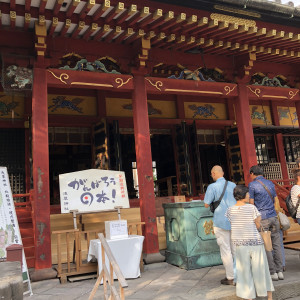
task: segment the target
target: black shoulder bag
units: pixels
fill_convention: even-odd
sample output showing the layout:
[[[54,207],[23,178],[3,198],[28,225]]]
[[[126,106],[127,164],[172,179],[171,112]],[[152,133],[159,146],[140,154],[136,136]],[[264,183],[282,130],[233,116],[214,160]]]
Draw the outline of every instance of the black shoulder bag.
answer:
[[[228,183],[228,181],[226,181],[221,195],[218,201],[215,201],[210,204],[210,209],[213,214],[215,210],[216,210],[220,203],[223,197],[227,187]]]

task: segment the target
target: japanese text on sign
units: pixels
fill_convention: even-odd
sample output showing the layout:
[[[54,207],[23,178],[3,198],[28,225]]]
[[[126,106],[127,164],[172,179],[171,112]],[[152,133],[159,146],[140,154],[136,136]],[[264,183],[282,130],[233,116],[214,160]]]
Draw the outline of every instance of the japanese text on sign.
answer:
[[[94,169],[64,174],[59,175],[61,203],[61,213],[67,213],[73,210],[77,210],[80,212],[105,210],[112,209],[117,206],[121,206],[125,208],[129,207],[129,204],[125,176],[124,172]]]

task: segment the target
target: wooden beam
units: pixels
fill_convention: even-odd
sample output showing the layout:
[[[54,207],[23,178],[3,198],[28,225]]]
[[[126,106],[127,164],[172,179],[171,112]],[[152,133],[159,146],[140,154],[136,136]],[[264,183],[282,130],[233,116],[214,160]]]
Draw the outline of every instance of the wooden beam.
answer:
[[[57,17],[53,17],[52,20],[52,21],[51,25],[49,29],[48,36],[53,36],[54,33],[57,25],[58,25],[58,19]]]
[[[122,2],[118,2],[117,6],[116,6],[105,16],[104,21],[106,24],[112,21],[114,18],[116,16],[121,12],[124,10],[124,3]]]
[[[108,0],[103,0],[103,2],[96,12],[93,14],[92,19],[93,22],[97,21],[105,12],[106,10],[110,8],[110,1]]]
[[[79,23],[74,30],[71,35],[71,38],[75,38],[74,39],[78,37],[79,34],[85,26],[85,22],[84,21],[80,21]]]
[[[115,37],[121,34],[122,30],[123,29],[119,26],[116,26],[104,39],[107,43],[112,41]]]
[[[28,30],[30,24],[31,18],[31,14],[29,13],[25,13],[24,24],[24,30]]]
[[[64,1],[65,0],[56,0],[56,1],[53,11],[53,16],[57,17],[55,16],[57,16]]]
[[[25,0],[25,12],[28,13],[30,12],[31,0]]]
[[[124,11],[116,20],[116,25],[124,24],[122,23],[128,18],[133,15],[137,12],[137,6],[133,4],[128,8],[130,9],[124,10]]]
[[[184,28],[181,32],[183,34],[187,34],[188,32],[192,32],[198,28],[199,28],[203,26],[208,24],[208,18],[206,17],[202,17],[204,18],[199,19],[198,23],[196,19],[196,22],[192,22],[189,27]]]
[[[47,4],[47,0],[41,0],[40,3],[39,10],[39,14],[44,14],[46,5]]]
[[[88,0],[85,4],[85,5],[81,11],[80,14],[80,20],[84,20],[87,15],[94,6],[95,4],[95,0]]]
[[[10,11],[10,26],[13,30],[14,29],[16,24],[15,25],[16,21],[16,11]]]
[[[143,29],[139,29],[139,30],[127,38],[124,42],[126,44],[131,44],[137,40],[141,38],[145,35],[145,33]]]
[[[149,15],[149,7],[143,7],[143,9],[139,12],[137,13],[127,21],[127,26],[132,26],[134,25],[146,16]]]
[[[154,21],[159,19],[162,18],[163,14],[163,10],[162,9],[158,9],[153,13],[151,14],[141,21],[139,25],[141,29],[142,28],[145,28],[149,23],[154,22]]]
[[[168,11],[164,16],[163,18],[160,18],[150,24],[149,25],[149,29],[152,30],[153,30],[166,22],[171,21],[169,20],[174,19],[174,12],[172,11]]]
[[[124,39],[132,35],[134,32],[132,28],[127,28],[120,34],[119,35],[117,38],[116,37],[114,41],[117,43],[121,43]]]
[[[65,35],[69,29],[71,24],[71,20],[70,19],[66,19],[65,24],[60,33],[60,36],[65,36]]]
[[[80,0],[72,0],[72,3],[70,4],[68,9],[66,13],[66,17],[69,18],[70,18],[80,2]]]
[[[14,0],[10,0],[10,10],[12,11],[16,10],[16,1]]]
[[[105,24],[95,35],[92,39],[96,41],[101,39],[104,35],[108,33],[111,29],[109,25]]]
[[[87,41],[90,37],[98,28],[98,24],[96,23],[92,23],[92,24],[86,31],[83,36],[83,39]]]

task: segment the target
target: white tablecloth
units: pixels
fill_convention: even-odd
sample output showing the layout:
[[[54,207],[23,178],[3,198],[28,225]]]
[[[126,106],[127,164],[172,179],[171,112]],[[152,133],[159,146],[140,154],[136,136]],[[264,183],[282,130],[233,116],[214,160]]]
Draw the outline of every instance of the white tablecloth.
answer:
[[[106,240],[123,274],[126,279],[132,278],[136,278],[140,276],[140,262],[142,251],[144,236],[134,235],[129,235],[128,238],[117,239],[113,240]],[[90,244],[87,261],[89,261],[95,258],[98,260],[98,269],[100,274],[102,267],[101,244],[100,239],[90,240]],[[107,256],[106,258],[106,266],[109,271],[109,264]],[[113,278],[116,278],[115,273]]]

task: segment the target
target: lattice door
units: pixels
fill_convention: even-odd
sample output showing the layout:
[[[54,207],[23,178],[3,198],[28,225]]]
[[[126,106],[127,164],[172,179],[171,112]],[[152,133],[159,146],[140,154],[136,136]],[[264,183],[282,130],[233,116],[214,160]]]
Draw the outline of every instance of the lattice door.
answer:
[[[228,159],[229,163],[230,176],[233,181],[238,184],[243,184],[245,183],[244,179],[244,175],[240,147],[239,140],[237,127],[232,127],[234,128],[226,128],[227,150]]]

